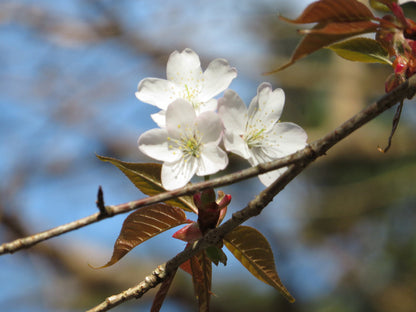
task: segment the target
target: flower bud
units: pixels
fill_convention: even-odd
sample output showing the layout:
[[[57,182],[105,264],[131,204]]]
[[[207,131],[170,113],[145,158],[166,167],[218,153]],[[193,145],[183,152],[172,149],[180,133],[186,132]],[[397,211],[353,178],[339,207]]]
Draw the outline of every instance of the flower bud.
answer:
[[[218,198],[217,200],[213,188],[208,189],[197,193],[193,195],[194,202],[198,209],[198,224],[202,234],[205,234],[208,230],[216,227],[223,219],[225,215],[227,207],[231,200],[231,195],[226,195],[221,191],[218,192]]]

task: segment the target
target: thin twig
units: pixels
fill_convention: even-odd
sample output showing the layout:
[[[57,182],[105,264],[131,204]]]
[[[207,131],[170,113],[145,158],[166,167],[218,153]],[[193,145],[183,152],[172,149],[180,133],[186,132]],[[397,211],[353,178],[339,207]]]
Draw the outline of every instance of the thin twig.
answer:
[[[402,100],[399,104],[397,108],[396,112],[393,119],[391,132],[388,139],[388,143],[386,147],[383,149],[380,147],[378,147],[378,150],[383,153],[385,153],[390,149],[392,142],[393,137],[399,123],[403,106],[404,101]]]
[[[30,247],[43,241],[80,228],[113,216],[118,214],[130,212],[135,209],[181,196],[195,193],[200,190],[232,184],[258,175],[265,172],[284,167],[302,160],[304,156],[302,150],[294,154],[274,161],[269,163],[260,165],[218,178],[194,184],[175,190],[162,193],[157,195],[126,203],[101,207],[99,205],[100,212],[94,214],[83,218],[27,237],[22,238],[0,245],[0,255],[8,253],[13,253],[22,249]],[[100,196],[98,193],[97,205],[98,205]]]
[[[109,297],[99,305],[87,311],[89,312],[99,312],[106,311],[128,300],[140,297],[150,289],[156,286],[154,281],[158,283],[162,282],[172,272],[177,269],[179,265],[194,255],[202,249],[219,242],[225,235],[250,218],[259,214],[282,189],[308,166],[313,161],[318,157],[324,155],[333,146],[366,123],[397,103],[405,98],[412,98],[416,91],[416,75],[407,82],[383,97],[377,102],[367,107],[321,139],[317,140],[298,153],[302,155],[299,161],[293,164],[271,185],[264,190],[243,209],[233,214],[231,219],[228,220],[219,227],[209,231],[205,236],[194,244],[191,248],[187,248],[166,263],[160,266],[136,286],[120,293],[120,294]],[[161,272],[159,268],[164,268]]]
[[[30,247],[40,242],[113,216],[117,214],[125,213],[138,208],[177,197],[194,193],[194,192],[212,187],[217,187],[227,185],[256,176],[262,173],[295,164],[308,163],[313,160],[318,156],[322,155],[332,146],[363,125],[383,112],[406,98],[412,98],[416,91],[416,76],[414,76],[389,93],[383,96],[380,100],[364,109],[333,131],[322,138],[317,140],[303,149],[293,154],[286,157],[237,172],[223,177],[186,186],[180,189],[162,193],[154,196],[118,205],[110,206],[105,206],[105,215],[100,212],[78,220],[33,235],[0,245],[0,255],[8,253],[12,253],[21,249]]]

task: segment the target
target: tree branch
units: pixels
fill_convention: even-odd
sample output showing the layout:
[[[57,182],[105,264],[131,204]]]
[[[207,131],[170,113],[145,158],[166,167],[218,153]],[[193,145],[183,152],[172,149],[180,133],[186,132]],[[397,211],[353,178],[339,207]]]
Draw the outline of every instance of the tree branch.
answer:
[[[156,286],[164,280],[184,262],[201,250],[210,245],[214,245],[223,239],[225,235],[250,218],[259,214],[282,189],[300,173],[313,161],[318,157],[324,155],[333,146],[366,123],[397,103],[406,98],[412,98],[416,92],[416,76],[413,76],[407,81],[375,103],[367,107],[334,130],[322,138],[317,140],[291,157],[295,157],[298,161],[294,162],[285,173],[280,176],[275,182],[264,190],[243,209],[233,214],[231,219],[228,220],[220,226],[210,231],[201,239],[192,246],[186,249],[167,262],[156,269],[135,287],[127,289],[119,294],[108,297],[105,301],[88,311],[89,312],[97,312],[106,311],[128,300],[135,298],[139,298],[150,289]]]
[[[303,170],[303,168],[319,156],[324,155],[327,150],[354,131],[383,112],[406,98],[412,98],[416,92],[416,76],[414,76],[389,93],[385,95],[378,101],[367,107],[337,128],[320,139],[315,141],[303,149],[293,154],[283,158],[278,159],[272,162],[266,163],[215,179],[194,184],[175,190],[166,192],[150,197],[118,205],[114,205],[106,206],[97,213],[75,221],[23,238],[18,239],[11,242],[0,245],[0,255],[17,251],[24,248],[28,248],[40,242],[113,216],[119,214],[128,212],[141,207],[168,200],[179,196],[188,195],[204,189],[217,187],[227,185],[256,176],[262,173],[291,165],[297,165],[288,171],[271,186],[280,184],[281,179],[294,170],[297,172],[289,181]],[[246,208],[239,212],[245,215]],[[272,197],[277,195],[272,193]],[[240,224],[248,219],[244,219]]]

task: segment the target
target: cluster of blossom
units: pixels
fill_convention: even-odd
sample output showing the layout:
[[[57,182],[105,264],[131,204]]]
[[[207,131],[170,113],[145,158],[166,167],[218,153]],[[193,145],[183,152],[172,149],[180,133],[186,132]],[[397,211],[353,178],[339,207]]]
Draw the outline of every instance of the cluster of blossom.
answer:
[[[227,89],[232,81],[237,75],[237,71],[224,59],[214,59],[203,73],[199,57],[193,50],[187,48],[181,52],[175,51],[170,55],[167,65],[167,79],[147,78],[140,81],[136,95],[140,101],[157,106],[161,111],[151,116],[160,128],[150,130],[142,134],[138,141],[140,151],[152,158],[162,162],[161,180],[164,188],[170,190],[181,187],[188,183],[195,174],[199,176],[208,176],[226,168],[228,164],[228,157],[226,151],[234,153],[248,160],[252,166],[292,154],[306,145],[307,136],[304,130],[296,124],[279,121],[283,108],[285,96],[282,89],[272,90],[270,83],[263,83],[258,87],[257,94],[252,100],[248,109],[235,91]],[[286,168],[282,168],[258,176],[263,184],[270,185]],[[218,100],[213,98],[224,91],[224,96]]]

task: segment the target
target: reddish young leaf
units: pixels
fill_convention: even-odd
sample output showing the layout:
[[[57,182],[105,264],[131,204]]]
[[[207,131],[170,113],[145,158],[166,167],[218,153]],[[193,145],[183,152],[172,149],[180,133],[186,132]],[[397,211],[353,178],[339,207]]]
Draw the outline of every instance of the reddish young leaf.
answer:
[[[273,287],[282,293],[289,302],[294,302],[295,300],[284,286],[281,281],[278,275],[275,267],[274,258],[270,245],[264,236],[255,229],[247,226],[239,226],[224,237],[224,243],[233,255],[245,266],[247,270],[260,280]]]
[[[369,22],[358,22],[356,23],[350,23],[352,28],[348,32],[348,25],[341,25],[341,23],[325,25],[327,26],[318,25],[308,31],[308,33],[301,41],[296,48],[289,62],[278,68],[265,74],[271,74],[282,70],[294,64],[298,60],[320,49],[328,46],[334,43],[355,35],[372,32],[376,31],[376,24]],[[321,31],[327,31],[327,33],[321,33]]]
[[[191,261],[189,258],[188,260],[183,263],[179,266],[182,270],[186,272],[192,276]]]
[[[201,232],[197,223],[189,220],[190,224],[187,225],[175,232],[172,236],[172,237],[186,242],[191,243],[199,239],[203,236]]]
[[[204,250],[198,254],[190,259],[191,268],[195,294],[198,300],[199,312],[208,312],[211,292],[212,268],[212,264]]]
[[[162,305],[165,299],[173,280],[177,271],[178,270],[174,270],[170,276],[166,279],[163,282],[160,286],[160,287],[153,301],[151,309],[151,312],[159,312]]]
[[[162,204],[156,204],[150,206],[144,207],[137,210],[130,214],[125,220],[118,238],[115,243],[112,256],[109,262],[100,268],[102,268],[110,266],[117,262],[131,250],[138,245],[151,238],[165,231],[182,224],[187,223],[187,220],[185,214],[182,209]]]
[[[186,272],[192,276],[191,260],[189,258],[178,267],[182,269],[182,270]],[[187,247],[191,244],[189,243],[185,246]]]
[[[365,33],[374,32],[377,30],[378,24],[371,22],[371,19],[375,18],[369,9],[361,3],[355,0],[322,0],[313,3],[306,8],[300,17],[294,20],[283,18],[286,21],[294,23],[319,23],[311,29],[303,30],[299,32],[306,35],[297,46],[289,62],[278,68],[265,74],[271,74],[282,70],[290,66],[300,59],[314,52],[331,44],[349,37]]]
[[[291,23],[302,24],[313,23],[332,22],[358,21],[371,19],[375,17],[370,10],[363,4],[356,0],[321,0],[312,3],[305,9],[299,17],[293,20],[281,17],[284,20]]]
[[[318,50],[335,42],[339,41],[348,37],[350,35],[341,34],[343,35],[327,35],[315,34],[311,34],[304,37],[302,41],[297,46],[289,62],[278,68],[264,74],[272,74],[280,71],[294,64],[298,60]]]
[[[350,36],[365,33],[371,32],[375,32],[379,26],[379,25],[370,21],[358,21],[354,22],[345,22],[329,23],[325,25],[321,28],[317,28],[302,30],[298,31],[303,34],[312,34],[335,35],[346,35]]]
[[[109,157],[107,157],[96,155],[102,161],[109,162],[114,165],[122,171],[137,188],[145,194],[151,196],[156,195],[165,191],[161,183],[161,165],[154,163],[133,163],[125,162]],[[182,196],[165,202],[168,204],[179,207],[187,211],[197,213],[197,209],[194,204],[192,196]]]

